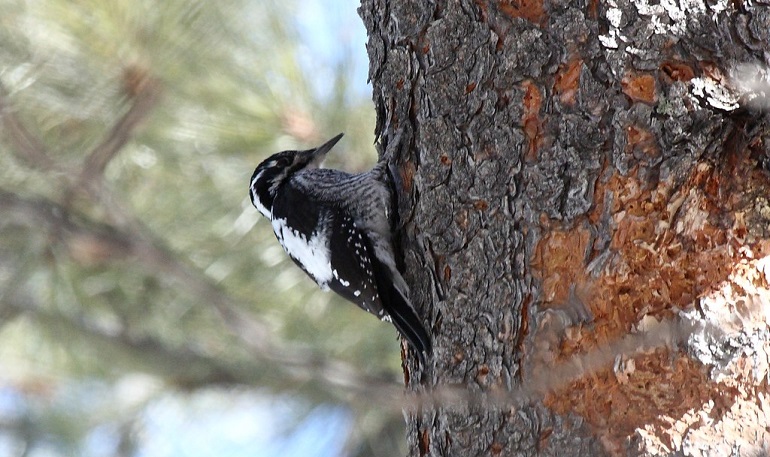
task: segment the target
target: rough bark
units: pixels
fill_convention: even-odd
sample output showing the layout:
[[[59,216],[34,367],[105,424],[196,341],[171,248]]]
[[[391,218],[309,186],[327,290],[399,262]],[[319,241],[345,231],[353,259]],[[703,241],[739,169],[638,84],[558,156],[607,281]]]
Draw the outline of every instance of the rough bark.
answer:
[[[767,391],[770,306],[766,255],[770,253],[767,160],[770,152],[767,116],[748,102],[752,88],[740,87],[737,71],[766,81],[770,44],[770,9],[760,3],[607,1],[597,2],[363,0],[360,12],[369,33],[370,76],[382,142],[399,141],[394,161],[406,274],[434,339],[434,355],[423,370],[408,356],[404,365],[408,389],[417,392],[460,386],[465,394],[449,403],[407,415],[409,455],[451,456],[500,455],[757,455],[769,448]]]

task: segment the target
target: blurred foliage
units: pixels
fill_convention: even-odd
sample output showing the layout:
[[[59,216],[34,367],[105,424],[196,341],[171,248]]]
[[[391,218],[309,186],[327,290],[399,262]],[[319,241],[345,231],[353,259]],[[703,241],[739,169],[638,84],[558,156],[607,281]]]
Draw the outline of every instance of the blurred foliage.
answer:
[[[278,150],[312,146],[343,130],[347,135],[332,153],[328,163],[354,171],[366,169],[376,160],[372,139],[374,113],[370,101],[349,94],[351,73],[349,58],[331,66],[304,54],[292,18],[299,5],[274,1],[123,0],[119,1],[0,0],[0,319],[0,385],[39,399],[49,398],[61,384],[116,383],[138,374],[152,378],[160,387],[151,392],[245,386],[298,395],[312,402],[343,401],[344,392],[298,370],[308,360],[344,360],[365,376],[391,380],[400,369],[396,331],[332,295],[322,293],[285,256],[268,225],[249,204],[246,183],[260,159]],[[77,422],[58,420],[62,408],[34,408],[35,415],[24,415],[27,425],[0,420],[0,427],[33,448],[39,440],[58,441],[63,455],[77,455],[85,433],[102,423],[130,424],[146,400],[125,408],[126,399],[105,407],[77,406]],[[357,429],[361,442],[394,425],[394,418],[367,411],[366,405],[351,403],[353,411],[367,416],[369,426]],[[249,345],[249,331],[238,332],[237,323],[242,315],[254,320],[267,342]],[[291,348],[308,356],[285,367],[277,348]],[[317,91],[319,74],[333,75],[323,94]],[[123,455],[132,455],[130,443],[120,447]],[[302,66],[301,58],[313,63],[313,70]]]

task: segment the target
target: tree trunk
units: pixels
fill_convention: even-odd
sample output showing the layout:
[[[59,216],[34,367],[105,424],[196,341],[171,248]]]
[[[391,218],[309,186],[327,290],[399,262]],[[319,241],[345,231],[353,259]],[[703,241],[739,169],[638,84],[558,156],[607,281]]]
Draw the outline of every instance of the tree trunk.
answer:
[[[370,71],[381,139],[401,142],[394,163],[406,273],[414,299],[434,338],[434,354],[423,369],[409,356],[404,368],[409,391],[426,393],[461,387],[463,394],[406,415],[410,456],[537,455],[756,455],[770,449],[768,380],[770,245],[769,133],[767,116],[748,103],[755,78],[766,77],[770,52],[770,9],[755,2],[657,2],[617,0],[598,2],[363,0],[360,12],[369,33]]]

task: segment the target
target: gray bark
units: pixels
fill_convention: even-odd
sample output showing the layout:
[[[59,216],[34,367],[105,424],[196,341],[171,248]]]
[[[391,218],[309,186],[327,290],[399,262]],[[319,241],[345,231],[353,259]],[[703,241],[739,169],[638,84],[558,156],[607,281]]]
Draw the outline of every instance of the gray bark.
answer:
[[[360,12],[369,33],[370,76],[383,144],[397,138],[401,145],[394,162],[406,273],[412,294],[434,337],[434,355],[423,370],[409,357],[405,364],[408,389],[420,393],[447,386],[464,388],[469,394],[460,401],[407,415],[409,455],[452,456],[494,455],[648,455],[655,444],[639,431],[662,415],[677,415],[708,400],[732,401],[720,394],[713,361],[717,356],[694,340],[693,333],[742,347],[768,342],[767,326],[743,326],[738,333],[756,335],[752,344],[731,334],[709,331],[709,316],[687,314],[707,292],[726,279],[736,255],[719,256],[724,246],[765,247],[768,220],[757,207],[758,197],[767,192],[767,117],[755,108],[738,108],[747,96],[726,76],[735,69],[767,68],[770,48],[770,12],[760,4],[651,4],[621,0],[605,2],[526,2],[363,0]],[[567,369],[557,359],[609,349],[611,354],[584,358],[584,371]],[[681,377],[699,384],[698,394],[682,395],[672,383]],[[499,401],[500,392],[527,392],[522,401]],[[673,439],[665,453],[687,453],[687,443]],[[755,184],[733,183],[728,176],[747,172]],[[720,435],[719,443],[745,443],[749,431],[739,437]],[[709,258],[726,265],[720,273],[703,266]],[[768,443],[766,433],[747,440],[760,449]],[[698,208],[707,222],[688,231]],[[767,306],[765,289],[759,289],[756,310]],[[746,351],[720,357],[725,366]],[[649,317],[667,325],[651,330]],[[752,236],[736,236],[738,224]],[[647,373],[646,388],[634,386]],[[710,245],[697,241],[715,234]]]

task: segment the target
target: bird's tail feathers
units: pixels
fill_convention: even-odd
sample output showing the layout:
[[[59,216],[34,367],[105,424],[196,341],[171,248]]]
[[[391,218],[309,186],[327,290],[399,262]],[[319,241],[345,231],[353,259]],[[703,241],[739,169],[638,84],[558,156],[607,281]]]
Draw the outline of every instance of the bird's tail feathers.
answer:
[[[432,351],[431,339],[408,298],[397,286],[393,277],[388,280],[378,282],[378,288],[383,305],[392,322],[401,335],[405,338],[416,352],[424,364],[426,355],[430,355]],[[375,258],[375,269],[382,273],[388,269]],[[376,277],[383,277],[378,273]],[[390,277],[388,273],[384,277]]]

